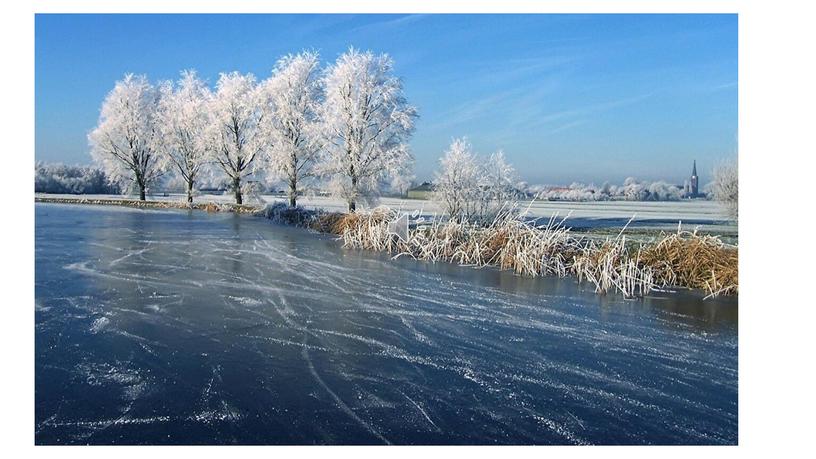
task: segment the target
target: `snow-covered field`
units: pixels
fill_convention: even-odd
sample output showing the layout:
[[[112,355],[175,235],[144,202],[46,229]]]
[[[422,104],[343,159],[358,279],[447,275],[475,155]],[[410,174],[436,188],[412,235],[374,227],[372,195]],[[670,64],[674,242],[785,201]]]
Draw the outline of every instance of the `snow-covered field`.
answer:
[[[636,217],[633,224],[639,228],[652,228],[661,229],[677,227],[678,221],[687,227],[728,234],[736,234],[737,224],[726,219],[726,210],[719,202],[703,200],[642,202],[632,201],[567,202],[561,201],[545,201],[523,202],[519,205],[527,210],[530,217],[548,218],[554,215],[561,217],[569,215],[569,221],[573,226],[594,228],[621,227],[631,218]],[[433,201],[411,199],[381,198],[378,204],[409,212],[430,216],[442,214],[440,209]],[[327,197],[300,197],[297,202],[307,208],[331,211],[344,211],[348,208],[342,199]],[[232,194],[201,194],[194,199],[199,202],[234,203]],[[279,195],[264,195],[253,197],[248,195],[245,199],[248,204],[259,204],[258,197],[268,203],[285,202],[285,198]],[[184,201],[185,197],[180,194],[171,194],[167,196],[156,195],[147,198],[154,200]],[[38,194],[38,196],[76,198],[76,195]],[[96,198],[122,199],[121,195],[92,195]]]

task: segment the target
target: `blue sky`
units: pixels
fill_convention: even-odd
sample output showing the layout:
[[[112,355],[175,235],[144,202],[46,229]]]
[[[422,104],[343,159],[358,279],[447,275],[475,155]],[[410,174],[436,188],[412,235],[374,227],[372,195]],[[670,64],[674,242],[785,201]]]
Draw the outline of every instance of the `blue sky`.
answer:
[[[238,70],[266,78],[279,56],[304,49],[317,49],[327,64],[350,46],[391,54],[395,61],[395,72],[404,79],[406,97],[421,113],[411,145],[416,159],[415,174],[419,180],[431,178],[442,153],[453,137],[468,136],[477,151],[486,154],[501,148],[524,180],[534,183],[568,184],[573,181],[620,182],[627,176],[683,182],[695,158],[704,184],[717,161],[734,155],[737,144],[737,15],[37,15],[35,23],[36,73],[36,160],[81,164],[90,163],[86,135],[96,124],[101,102],[116,80],[129,72],[147,74],[151,80],[176,79],[180,70],[194,68],[212,85],[220,72]]]

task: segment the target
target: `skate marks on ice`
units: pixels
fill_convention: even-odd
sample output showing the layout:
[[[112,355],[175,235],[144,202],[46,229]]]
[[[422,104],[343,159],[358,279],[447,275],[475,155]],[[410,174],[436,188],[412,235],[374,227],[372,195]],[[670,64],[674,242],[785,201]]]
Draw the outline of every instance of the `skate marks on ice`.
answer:
[[[38,443],[267,443],[522,444],[674,443],[732,444],[736,442],[737,339],[735,318],[727,304],[716,305],[717,316],[667,300],[628,302],[613,296],[602,299],[567,280],[527,280],[488,270],[465,270],[343,250],[328,238],[246,217],[168,213],[61,210],[50,207],[47,217],[37,218],[36,291],[36,438]]]

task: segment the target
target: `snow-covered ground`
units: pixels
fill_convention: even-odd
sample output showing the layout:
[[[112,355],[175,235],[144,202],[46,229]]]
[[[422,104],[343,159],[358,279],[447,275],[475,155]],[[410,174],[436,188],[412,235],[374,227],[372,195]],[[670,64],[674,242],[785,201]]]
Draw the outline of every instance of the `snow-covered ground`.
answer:
[[[737,223],[726,220],[726,209],[719,202],[703,200],[648,202],[626,201],[573,202],[555,201],[537,201],[520,203],[521,207],[529,210],[528,215],[532,217],[548,218],[555,214],[561,217],[570,215],[568,222],[577,227],[603,228],[608,227],[622,227],[630,218],[635,217],[634,226],[645,229],[649,228],[662,229],[674,227],[680,222],[686,227],[729,234],[737,234]],[[409,212],[430,216],[442,214],[441,210],[435,203],[425,200],[390,198],[380,198],[379,204]],[[344,211],[348,208],[342,199],[327,197],[300,197],[297,202],[306,208],[330,211]],[[195,197],[197,202],[234,203],[232,194],[203,194]],[[285,202],[285,198],[279,195],[263,195],[254,197],[248,195],[245,199],[248,204],[258,204],[258,198],[263,199],[266,203]],[[185,197],[180,194],[171,194],[167,196],[154,195],[147,198],[154,200],[183,201]],[[39,194],[37,196],[76,198],[78,195]],[[94,198],[122,199],[122,195],[93,195]]]

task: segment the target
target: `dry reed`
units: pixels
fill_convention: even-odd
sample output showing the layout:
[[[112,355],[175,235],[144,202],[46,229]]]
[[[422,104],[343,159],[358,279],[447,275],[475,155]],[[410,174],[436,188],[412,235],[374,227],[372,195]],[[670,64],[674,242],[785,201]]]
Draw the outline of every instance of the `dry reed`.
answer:
[[[645,247],[642,254],[642,262],[654,270],[656,279],[662,286],[681,286],[705,290],[711,296],[738,293],[738,247],[723,243],[717,236],[699,235],[696,231],[691,232],[679,230],[675,233],[663,235],[658,242]]]
[[[595,285],[596,292],[605,293],[615,289],[627,297],[642,297],[654,289],[654,276],[650,267],[641,263],[641,249],[639,248],[633,257],[627,249],[625,237],[619,237],[613,240],[608,239],[600,244],[594,241],[589,241],[573,259],[572,272],[581,280],[585,279]]]
[[[599,293],[616,291],[627,297],[642,297],[653,291],[682,287],[706,290],[709,296],[737,293],[737,249],[724,244],[716,237],[684,232],[662,236],[656,243],[628,245],[623,229],[616,238],[601,242],[573,235],[563,219],[551,218],[546,225],[538,225],[515,214],[506,214],[486,226],[472,225],[455,221],[443,222],[438,219],[428,225],[411,229],[405,241],[388,230],[389,224],[398,217],[398,213],[386,208],[378,208],[371,212],[345,215],[329,214],[331,232],[340,235],[345,247],[390,252],[395,257],[408,256],[418,260],[450,262],[465,266],[493,266],[527,276],[575,276],[581,281],[591,282]]]

